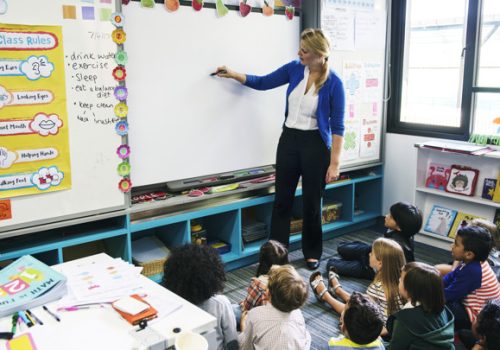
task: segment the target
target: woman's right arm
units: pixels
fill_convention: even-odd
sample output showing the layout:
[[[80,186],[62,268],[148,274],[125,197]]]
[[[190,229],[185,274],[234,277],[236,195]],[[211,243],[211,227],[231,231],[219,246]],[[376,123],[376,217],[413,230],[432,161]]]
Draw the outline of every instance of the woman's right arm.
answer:
[[[267,90],[275,88],[289,83],[289,70],[291,66],[295,62],[291,62],[284,65],[273,72],[264,76],[248,75],[236,72],[225,66],[218,67],[216,75],[220,77],[229,78],[233,79],[251,88],[258,90]]]

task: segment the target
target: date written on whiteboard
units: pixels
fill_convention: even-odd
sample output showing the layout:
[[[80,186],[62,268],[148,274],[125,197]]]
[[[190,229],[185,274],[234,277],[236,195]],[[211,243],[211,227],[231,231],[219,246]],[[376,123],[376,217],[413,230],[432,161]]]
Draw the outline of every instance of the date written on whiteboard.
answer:
[[[105,39],[106,40],[110,40],[111,38],[111,34],[109,33],[99,32],[89,31],[87,32],[90,38],[90,39],[97,40]]]

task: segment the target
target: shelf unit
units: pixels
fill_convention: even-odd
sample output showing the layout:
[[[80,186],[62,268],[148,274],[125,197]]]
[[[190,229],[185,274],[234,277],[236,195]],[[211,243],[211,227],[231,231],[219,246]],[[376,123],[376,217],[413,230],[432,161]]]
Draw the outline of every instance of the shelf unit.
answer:
[[[414,203],[422,210],[424,219],[424,227],[433,205],[438,205],[466,213],[484,217],[492,221],[496,210],[500,208],[500,204],[481,197],[484,180],[486,178],[492,178],[496,179],[500,171],[500,163],[498,158],[488,157],[488,154],[480,155],[474,155],[444,151],[422,147],[422,144],[416,144],[417,150],[417,168]],[[456,164],[473,168],[479,170],[479,175],[474,194],[473,196],[467,196],[451,193],[441,190],[425,187],[427,173],[430,163],[435,163],[449,165]],[[420,234],[415,236],[416,241],[446,249],[449,249],[450,244],[454,239],[442,236],[426,231],[422,228]]]
[[[256,195],[251,191],[242,193],[240,197],[222,196],[211,199],[208,195],[204,201],[199,201],[197,205],[169,205],[169,200],[164,201],[161,206],[158,202],[133,207],[124,214],[102,220],[54,229],[41,230],[36,233],[7,238],[0,240],[0,261],[17,258],[26,254],[31,254],[50,265],[60,263],[103,251],[114,257],[120,257],[130,262],[132,258],[135,240],[147,236],[155,236],[170,248],[191,242],[191,225],[200,224],[207,230],[208,239],[221,240],[231,244],[230,252],[220,255],[228,270],[240,267],[257,261],[259,250],[265,239],[245,244],[241,238],[242,222],[247,219],[254,219],[265,223],[269,229],[274,198],[272,191],[267,190]],[[372,225],[381,214],[382,200],[382,165],[376,165],[371,167],[350,172],[351,179],[326,185],[324,201],[339,201],[343,203],[340,220],[323,225],[324,239],[329,239],[348,232]],[[300,214],[302,202],[302,189],[298,187],[294,203],[294,211]],[[301,239],[301,234],[295,234],[290,237],[291,249],[299,248]]]

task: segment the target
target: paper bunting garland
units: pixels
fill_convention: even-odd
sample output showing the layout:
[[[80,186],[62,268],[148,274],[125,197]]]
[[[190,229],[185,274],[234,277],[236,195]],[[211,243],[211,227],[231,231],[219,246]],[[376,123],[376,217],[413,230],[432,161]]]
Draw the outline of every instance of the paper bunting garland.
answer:
[[[128,176],[130,173],[131,168],[130,163],[129,163],[125,161],[118,165],[117,170],[118,174],[123,177]]]
[[[285,9],[285,13],[286,17],[290,20],[293,20],[295,10],[294,6],[286,6]]]
[[[216,10],[219,17],[222,17],[228,14],[229,10],[228,9],[225,5],[222,0],[217,0],[216,3]]]
[[[123,14],[119,13],[113,13],[111,16],[111,20],[112,24],[116,27],[123,27],[124,18]]]
[[[117,86],[114,90],[114,97],[120,101],[124,101],[126,100],[128,95],[128,91],[126,87],[124,86]]]
[[[248,0],[241,0],[239,6],[239,11],[241,16],[244,17],[245,17],[251,12],[252,6],[247,3]]]
[[[268,1],[264,0],[262,8],[262,12],[264,16],[272,16],[274,13],[274,9]]]
[[[192,8],[196,11],[200,11],[203,7],[203,0],[193,0],[192,3]]]
[[[130,0],[122,0],[122,4],[124,5],[128,5],[128,4]]]
[[[127,179],[125,178],[121,180],[118,185],[119,188],[122,192],[127,193],[131,190],[132,186],[130,179]]]
[[[119,65],[126,65],[128,61],[128,56],[126,52],[122,50],[119,50],[115,55],[115,62]]]
[[[125,43],[126,39],[126,33],[122,30],[124,29],[118,28],[120,29],[115,29],[112,33],[112,38],[115,43],[119,45]]]
[[[120,121],[116,123],[115,128],[116,133],[120,136],[124,136],[128,134],[128,125],[127,121],[123,120]]]
[[[130,147],[127,145],[123,144],[118,147],[116,152],[119,157],[119,158],[124,159],[128,158],[130,154]]]
[[[118,81],[123,81],[126,77],[126,71],[125,67],[117,66],[119,67],[114,68],[114,69],[112,73],[114,79]]]
[[[128,107],[125,103],[121,102],[117,104],[114,109],[114,112],[117,117],[123,118],[127,117],[128,113]]]
[[[165,2],[164,2],[166,10],[170,12],[174,12],[178,10],[180,5],[179,0],[165,0]]]
[[[153,0],[140,0],[140,3],[142,7],[149,8],[153,8],[155,5],[155,1]]]

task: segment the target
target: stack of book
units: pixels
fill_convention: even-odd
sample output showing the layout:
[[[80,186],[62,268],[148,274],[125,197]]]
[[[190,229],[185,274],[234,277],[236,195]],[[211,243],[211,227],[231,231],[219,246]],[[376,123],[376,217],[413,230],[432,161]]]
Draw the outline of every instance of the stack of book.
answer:
[[[268,235],[267,228],[267,224],[254,220],[250,220],[243,223],[242,228],[242,238],[245,243],[248,243],[260,240],[266,238]]]
[[[29,309],[57,300],[64,296],[67,292],[66,277],[45,264],[36,259],[28,255],[20,258],[4,268],[0,272],[0,317],[10,315],[18,311]]]

